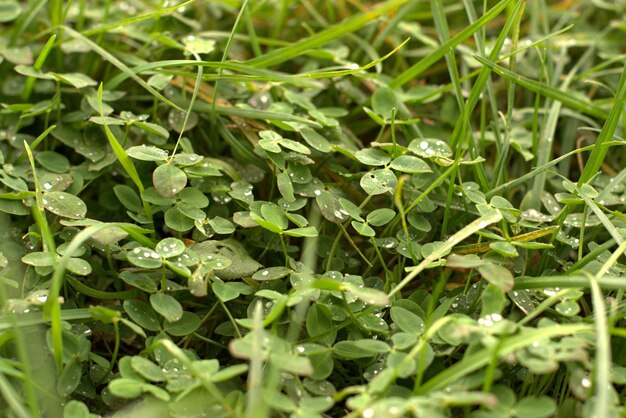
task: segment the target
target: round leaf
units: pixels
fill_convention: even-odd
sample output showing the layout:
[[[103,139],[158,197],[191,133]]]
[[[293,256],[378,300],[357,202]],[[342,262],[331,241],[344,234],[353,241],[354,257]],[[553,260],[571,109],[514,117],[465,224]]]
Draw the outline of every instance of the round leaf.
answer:
[[[160,255],[155,251],[145,247],[136,247],[131,251],[127,253],[128,261],[138,267],[152,269],[160,267],[162,264],[162,259]]]
[[[69,160],[64,156],[58,153],[51,151],[43,151],[36,154],[35,158],[39,164],[48,170],[54,173],[65,173],[69,170],[70,166]]]
[[[185,244],[181,240],[174,238],[169,237],[162,240],[156,245],[155,250],[161,257],[167,258],[177,256],[182,254],[185,250]]]
[[[373,195],[382,194],[388,192],[392,192],[395,188],[397,184],[397,179],[394,173],[388,169],[378,169],[365,174],[361,179],[360,184],[366,193]]]
[[[403,172],[415,174],[426,173],[431,173],[432,171],[426,162],[419,158],[414,156],[407,155],[403,155],[396,158],[391,162],[390,167],[396,170]]]
[[[391,117],[392,110],[399,107],[397,98],[393,90],[387,87],[383,87],[376,90],[372,97],[372,105],[374,112],[386,120],[389,120]]]
[[[368,339],[352,340],[341,341],[334,345],[334,352],[339,357],[347,359],[353,359],[373,357],[379,354],[389,352],[390,348],[385,342],[378,340]]]
[[[127,300],[122,304],[125,311],[131,319],[133,321],[144,329],[151,331],[158,331],[161,329],[158,318],[153,309],[145,302],[138,300]]]
[[[43,197],[43,203],[45,208],[49,211],[60,216],[72,219],[81,219],[85,218],[87,208],[84,202],[79,198],[69,193],[56,191],[50,191],[48,192],[44,192]]]
[[[186,186],[187,180],[186,174],[179,168],[169,164],[163,164],[155,169],[153,173],[153,184],[156,190],[162,197],[171,198],[180,192]]]
[[[169,334],[175,336],[185,336],[190,334],[196,331],[200,327],[201,323],[200,318],[196,315],[190,312],[183,312],[182,317],[178,320],[174,322],[165,322],[164,326],[164,330]]]
[[[180,303],[176,299],[169,295],[160,293],[150,295],[150,303],[154,310],[165,318],[167,321],[172,322],[178,321],[182,317],[183,313],[183,309]]]
[[[391,317],[395,324],[403,331],[412,334],[416,335],[420,335],[423,333],[425,326],[424,321],[418,316],[412,312],[404,308],[393,306],[390,311]]]
[[[512,289],[514,282],[513,275],[509,270],[502,266],[492,263],[486,262],[479,266],[478,269],[481,275],[489,282],[501,288],[504,292],[508,292]]]
[[[79,258],[71,257],[68,261],[66,266],[68,271],[77,275],[83,276],[87,276],[92,272],[92,268],[89,262],[83,259]]]
[[[272,267],[259,270],[252,275],[252,279],[262,281],[275,280],[283,277],[291,273],[292,270],[281,266]]]
[[[439,139],[421,138],[416,138],[409,145],[408,149],[420,157],[427,158],[448,158],[452,156],[452,151],[447,143]]]
[[[367,148],[358,151],[354,154],[357,159],[362,163],[366,165],[375,166],[381,166],[386,164],[391,161],[391,157],[385,152],[379,149],[371,148]]]
[[[162,369],[155,364],[149,360],[143,357],[139,356],[133,356],[131,359],[131,367],[140,375],[146,379],[150,381],[159,382],[165,381],[167,377],[165,373]]]
[[[386,208],[380,208],[382,209],[377,209],[371,212],[366,218],[368,223],[375,226],[383,226],[389,222],[395,217],[396,213],[392,209]]]
[[[15,19],[19,16],[21,12],[21,8],[17,2],[12,0],[7,0],[9,1],[4,1],[0,2],[0,22],[4,23],[11,21]]]
[[[138,160],[147,161],[158,161],[156,162],[165,161],[168,157],[168,152],[158,147],[152,146],[141,145],[128,148],[126,152],[130,157]]]
[[[123,378],[119,378],[114,380],[110,382],[108,387],[110,391],[114,396],[125,399],[131,399],[135,398],[139,396],[143,393],[143,382],[133,379]]]
[[[354,229],[361,235],[369,237],[374,237],[375,235],[375,231],[366,223],[356,222],[358,221],[352,221],[351,224]]]

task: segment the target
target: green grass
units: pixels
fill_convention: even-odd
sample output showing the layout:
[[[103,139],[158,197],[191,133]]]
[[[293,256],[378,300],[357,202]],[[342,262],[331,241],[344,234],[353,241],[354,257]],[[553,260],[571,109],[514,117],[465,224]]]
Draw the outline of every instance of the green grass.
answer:
[[[73,2],[8,0],[0,5],[0,299],[0,417],[321,417],[613,418],[626,416],[626,257],[626,141],[625,2],[569,0],[298,1],[191,1],[174,3],[77,0]]]

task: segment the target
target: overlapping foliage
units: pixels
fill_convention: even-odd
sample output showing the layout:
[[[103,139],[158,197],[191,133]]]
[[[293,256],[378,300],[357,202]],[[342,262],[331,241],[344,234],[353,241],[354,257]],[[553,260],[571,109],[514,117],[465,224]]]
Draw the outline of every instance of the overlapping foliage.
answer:
[[[623,415],[626,394],[625,235],[624,105],[626,98],[624,1],[441,1],[189,1],[184,3],[11,0],[1,3],[0,183],[0,409],[5,417],[302,417],[558,417]]]

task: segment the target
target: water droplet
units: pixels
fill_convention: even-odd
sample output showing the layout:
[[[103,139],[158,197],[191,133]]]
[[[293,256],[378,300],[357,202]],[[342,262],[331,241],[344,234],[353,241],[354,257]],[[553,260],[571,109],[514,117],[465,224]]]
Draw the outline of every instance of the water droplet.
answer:
[[[43,184],[43,188],[47,190],[48,190],[52,189],[53,185],[51,183],[47,182]]]
[[[586,388],[590,388],[591,386],[591,381],[588,377],[584,377],[581,381],[581,385]]]

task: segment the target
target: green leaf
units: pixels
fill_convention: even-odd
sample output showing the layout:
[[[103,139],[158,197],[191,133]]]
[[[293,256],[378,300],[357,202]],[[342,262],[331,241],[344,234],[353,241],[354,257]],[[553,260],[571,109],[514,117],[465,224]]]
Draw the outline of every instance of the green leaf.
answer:
[[[83,402],[75,400],[71,400],[64,406],[63,418],[90,418],[90,414],[88,408]]]
[[[169,209],[165,212],[164,220],[167,226],[175,231],[184,232],[188,231],[194,227],[194,219],[190,218],[181,210],[180,205],[176,205],[176,206]]]
[[[402,331],[412,334],[416,335],[420,335],[424,332],[425,326],[424,321],[418,316],[412,312],[406,309],[399,307],[394,306],[390,310],[390,314],[393,321]]]
[[[386,164],[391,160],[391,156],[385,152],[379,149],[375,148],[366,148],[355,152],[354,156],[362,163],[366,165],[375,166],[381,166]]]
[[[292,270],[288,268],[281,266],[272,267],[259,270],[252,275],[253,280],[263,281],[276,280],[280,278],[284,277],[292,272]]]
[[[408,155],[403,155],[396,158],[391,162],[390,167],[396,170],[403,172],[415,174],[431,173],[432,171],[428,164],[420,158]]]
[[[168,258],[177,256],[182,255],[186,248],[184,243],[180,240],[176,238],[169,237],[162,240],[156,245],[155,250],[161,257]]]
[[[331,151],[332,147],[328,140],[317,132],[311,128],[302,128],[300,132],[305,141],[312,147],[320,152],[327,153]]]
[[[73,257],[68,259],[66,266],[67,270],[77,275],[84,276],[91,274],[92,268],[89,262],[85,260],[80,258]]]
[[[350,201],[343,198],[339,198],[339,202],[341,206],[349,215],[349,216],[358,221],[364,222],[364,219],[360,216],[361,210],[359,207]]]
[[[570,300],[566,300],[559,303],[555,305],[555,310],[560,314],[566,317],[571,317],[577,315],[580,311],[580,306],[574,301]]]
[[[43,151],[36,154],[35,157],[36,160],[41,166],[54,173],[65,173],[69,171],[70,167],[70,163],[68,159],[64,156],[58,153],[51,151]]]
[[[410,151],[423,158],[449,158],[453,155],[449,145],[445,142],[438,139],[422,138],[418,138],[411,141],[408,147]]]
[[[123,308],[128,315],[136,324],[149,331],[159,331],[161,328],[158,318],[153,309],[145,302],[132,299],[124,301]]]
[[[284,198],[289,202],[295,201],[294,188],[292,182],[288,173],[286,172],[282,172],[276,176],[277,184],[279,191]]]
[[[125,399],[131,399],[135,398],[139,396],[143,393],[143,382],[134,379],[124,378],[119,378],[114,380],[109,383],[108,387],[110,391],[114,396]]]
[[[359,299],[368,304],[375,305],[385,306],[389,303],[389,299],[386,293],[374,288],[365,287],[361,285],[356,285],[346,282],[342,284],[343,289],[355,296]]]
[[[155,293],[158,289],[154,280],[149,277],[146,273],[137,273],[129,271],[122,271],[119,276],[124,282],[130,286],[135,287],[148,293]]]
[[[307,147],[297,142],[290,139],[284,138],[280,138],[278,142],[283,147],[298,153],[308,155],[312,152]]]
[[[215,48],[215,40],[202,38],[197,36],[190,36],[183,39],[184,44],[186,49],[191,52],[197,54],[206,54],[212,52]]]
[[[134,189],[126,185],[122,184],[118,184],[113,187],[113,190],[116,196],[122,204],[127,209],[133,212],[137,213],[142,210],[141,201],[139,196]]]
[[[0,3],[0,22],[4,23],[9,22],[17,18],[21,14],[21,9],[19,3],[13,0],[7,0]]]
[[[455,254],[451,254],[447,259],[446,266],[453,268],[458,268],[469,269],[477,267],[483,264],[483,260],[478,256],[474,254],[462,255]]]
[[[183,313],[183,309],[180,303],[173,297],[167,294],[157,293],[150,295],[150,303],[154,310],[165,318],[168,322],[173,322],[177,321],[182,318]]]
[[[338,198],[331,192],[324,190],[316,195],[315,199],[322,215],[328,220],[334,223],[343,223],[349,218],[349,214],[342,206]]]
[[[512,415],[519,418],[545,418],[553,416],[556,410],[556,404],[554,400],[546,396],[530,396],[523,398],[515,404],[511,411]]]
[[[211,286],[214,293],[222,302],[226,302],[233,299],[237,298],[240,294],[239,290],[235,287],[229,285],[232,283],[226,283],[219,281],[214,281]]]
[[[69,193],[56,191],[43,192],[42,202],[47,210],[59,216],[72,219],[84,219],[87,212],[87,208],[84,202],[79,198]]]
[[[337,357],[348,359],[368,358],[389,352],[391,347],[384,342],[379,340],[367,339],[360,339],[352,341],[349,340],[337,342],[333,347],[334,352]]]
[[[150,384],[144,383],[142,386],[144,392],[152,395],[156,398],[160,400],[165,402],[169,402],[171,398],[168,392],[160,387]]]
[[[296,237],[314,237],[318,236],[318,232],[316,228],[312,226],[308,226],[310,227],[305,227],[286,230],[284,232],[285,235]]]
[[[371,212],[367,216],[367,223],[371,224],[371,225],[379,227],[384,225],[391,221],[395,216],[396,214],[394,210],[387,208],[380,208],[382,209],[377,209]]]
[[[382,87],[377,89],[374,93],[372,97],[372,106],[374,111],[385,120],[390,120],[392,111],[394,108],[397,109],[399,108],[398,100],[393,90],[386,87]]]
[[[187,183],[187,177],[184,171],[179,168],[169,164],[163,164],[156,168],[153,173],[153,184],[157,192],[162,196],[166,198],[171,198],[177,195],[182,190],[183,190]]]
[[[284,213],[283,209],[276,204],[266,203],[261,206],[261,213],[264,219],[268,222],[276,227],[280,230],[285,230],[288,226],[288,220]]]
[[[155,251],[145,247],[136,247],[131,251],[127,253],[128,261],[138,267],[146,268],[151,269],[159,268],[162,264],[162,259],[160,255]]]
[[[175,336],[185,336],[190,335],[194,332],[199,328],[201,324],[201,320],[196,314],[189,312],[185,311],[180,319],[174,322],[164,322],[164,330],[169,334]]]
[[[489,244],[490,248],[499,254],[505,257],[516,257],[519,255],[517,250],[515,246],[508,242],[504,242],[498,241],[500,242],[493,242]]]
[[[46,267],[53,266],[55,262],[55,256],[53,253],[45,252],[33,252],[29,253],[22,257],[22,261],[26,264],[31,265],[37,267]]]
[[[314,341],[327,345],[331,345],[335,341],[337,333],[333,328],[332,314],[330,310],[327,306],[318,303],[311,306],[307,312],[306,323],[306,329],[310,337],[312,337]]]
[[[383,194],[395,190],[397,183],[397,179],[394,173],[390,170],[385,168],[372,171],[363,175],[360,182],[361,187],[365,190],[366,193],[373,195]]]
[[[90,86],[94,86],[98,84],[95,80],[82,73],[64,73],[60,74],[58,73],[52,73],[55,78],[68,84],[78,89]]]
[[[509,292],[513,287],[514,281],[512,273],[504,267],[493,263],[488,262],[484,262],[482,265],[478,266],[478,270],[483,277],[489,282],[497,286],[505,292]]]
[[[376,234],[373,228],[370,227],[367,223],[363,223],[355,221],[351,221],[351,224],[354,229],[361,235],[369,237],[374,237]]]
[[[138,160],[147,161],[155,161],[157,162],[166,161],[169,155],[168,152],[158,147],[152,146],[140,145],[142,146],[134,146],[127,149],[126,152],[130,157]]]
[[[143,357],[139,356],[133,356],[130,362],[132,369],[144,378],[149,381],[160,382],[164,381],[168,378],[161,368],[149,360]]]
[[[58,379],[56,387],[57,387],[57,391],[62,397],[66,397],[70,395],[75,391],[79,384],[81,379],[82,371],[82,365],[78,359],[73,359],[67,363]]]
[[[224,235],[233,233],[235,230],[235,226],[228,220],[221,217],[217,216],[208,220],[208,222],[212,229],[218,234],[224,234]]]
[[[206,195],[196,188],[191,187],[187,187],[180,192],[177,196],[182,202],[197,208],[204,208],[209,206],[209,200]]]

